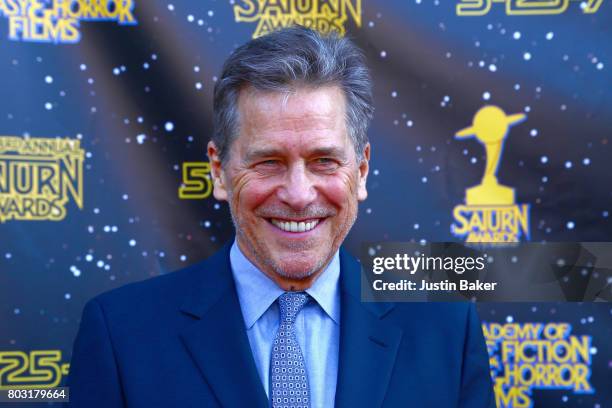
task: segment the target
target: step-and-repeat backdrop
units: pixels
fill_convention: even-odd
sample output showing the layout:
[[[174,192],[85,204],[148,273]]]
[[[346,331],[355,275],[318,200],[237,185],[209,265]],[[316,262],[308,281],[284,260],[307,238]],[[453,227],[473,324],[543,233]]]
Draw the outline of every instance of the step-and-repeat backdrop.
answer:
[[[0,0],[0,388],[63,385],[70,370],[71,347],[84,303],[98,293],[135,281],[173,271],[212,255],[233,234],[228,208],[212,198],[205,147],[211,132],[212,91],[223,61],[238,44],[294,22],[350,36],[364,49],[374,78],[376,113],[369,133],[373,149],[368,200],[360,206],[359,219],[345,244],[356,255],[364,241],[608,241],[612,236],[612,31],[612,2],[607,0],[276,0]],[[609,303],[483,303],[478,306],[488,344],[498,407],[612,407],[612,308]],[[495,195],[482,180],[496,175]]]

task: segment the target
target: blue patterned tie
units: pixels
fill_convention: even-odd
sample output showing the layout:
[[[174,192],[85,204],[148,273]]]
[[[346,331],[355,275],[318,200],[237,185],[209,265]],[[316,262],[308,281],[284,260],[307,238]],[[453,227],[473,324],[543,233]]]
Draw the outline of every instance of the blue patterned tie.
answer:
[[[303,292],[286,292],[279,297],[280,315],[280,325],[273,344],[271,363],[271,400],[273,408],[306,408],[310,407],[309,389],[306,368],[302,353],[296,337],[294,325],[296,317],[299,312],[308,301],[308,295]]]

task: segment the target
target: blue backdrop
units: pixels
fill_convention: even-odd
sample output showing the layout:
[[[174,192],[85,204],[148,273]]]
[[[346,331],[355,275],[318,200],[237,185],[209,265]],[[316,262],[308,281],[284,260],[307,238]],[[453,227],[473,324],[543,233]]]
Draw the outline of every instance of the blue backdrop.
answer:
[[[233,233],[227,205],[216,202],[210,193],[205,147],[211,133],[212,91],[222,62],[237,45],[282,25],[296,22],[346,33],[364,49],[374,78],[376,113],[369,135],[373,147],[368,200],[360,206],[358,221],[345,244],[356,255],[363,241],[443,241],[466,240],[451,231],[454,207],[465,204],[466,189],[479,183],[485,170],[485,149],[476,139],[457,140],[454,133],[471,125],[475,113],[485,105],[496,105],[508,114],[524,113],[527,119],[509,129],[497,173],[499,182],[514,189],[516,205],[528,205],[528,225],[518,239],[536,241],[608,241],[612,235],[612,169],[611,165],[612,93],[612,2],[605,0],[576,1],[410,0],[244,1],[133,0],[113,1],[0,0],[0,301],[0,388],[62,385],[68,372],[72,345],[84,303],[98,293],[137,280],[170,272],[212,255]],[[501,343],[512,340],[512,329],[528,323],[571,324],[571,336],[588,342],[588,360],[580,355],[571,364],[587,367],[589,389],[581,388],[568,373],[564,387],[498,381],[496,389],[499,407],[612,407],[609,380],[612,376],[612,307],[608,304],[520,304],[479,304],[482,322],[504,324],[510,335],[489,338],[493,374],[501,378],[512,363],[499,357]],[[42,376],[31,371],[44,355],[49,357]],[[532,363],[561,365],[561,361],[539,361]]]

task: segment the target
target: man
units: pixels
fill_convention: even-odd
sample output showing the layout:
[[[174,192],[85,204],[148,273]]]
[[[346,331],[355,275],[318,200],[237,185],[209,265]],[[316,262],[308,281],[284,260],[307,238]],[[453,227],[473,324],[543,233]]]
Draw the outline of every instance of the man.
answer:
[[[478,319],[473,305],[360,303],[360,265],[340,247],[356,218],[358,201],[365,199],[370,151],[366,131],[373,112],[370,79],[361,53],[349,40],[331,36],[324,37],[307,28],[295,27],[253,40],[236,50],[227,60],[214,94],[215,133],[208,147],[216,199],[229,202],[237,238],[208,260],[181,271],[131,285],[97,297],[86,305],[74,350],[71,371],[71,398],[73,407],[406,407],[494,407],[487,356]]]

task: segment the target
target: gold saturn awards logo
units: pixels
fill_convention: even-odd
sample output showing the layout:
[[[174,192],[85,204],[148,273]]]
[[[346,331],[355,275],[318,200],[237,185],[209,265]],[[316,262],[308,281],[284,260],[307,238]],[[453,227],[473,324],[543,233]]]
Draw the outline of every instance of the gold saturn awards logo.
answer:
[[[236,22],[256,22],[257,26],[252,36],[256,38],[281,28],[297,24],[312,28],[323,33],[337,32],[340,36],[346,33],[346,22],[351,18],[357,27],[361,27],[362,15],[362,0],[255,0],[238,0],[233,8]]]
[[[13,136],[0,136],[0,224],[10,220],[42,220],[59,221],[64,219],[67,214],[66,204],[72,198],[79,208],[83,209],[83,174],[84,152],[78,139],[58,138],[24,138]]]
[[[471,243],[503,243],[520,242],[522,235],[529,239],[529,204],[515,204],[515,192],[513,188],[500,184],[496,176],[503,149],[503,144],[511,126],[518,124],[526,119],[526,115],[521,113],[507,116],[502,109],[496,106],[489,105],[481,108],[474,117],[472,126],[461,130],[456,133],[455,137],[459,139],[474,137],[486,148],[486,166],[481,183],[466,190],[465,205],[459,205],[454,208],[453,213],[454,222],[451,227],[451,232],[456,236],[462,238]]]

